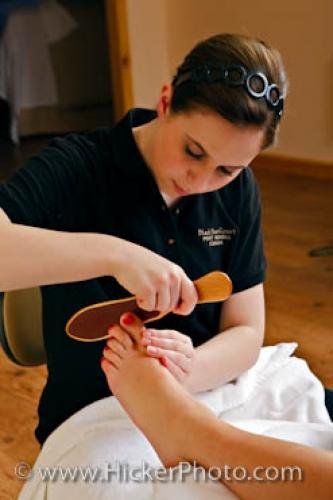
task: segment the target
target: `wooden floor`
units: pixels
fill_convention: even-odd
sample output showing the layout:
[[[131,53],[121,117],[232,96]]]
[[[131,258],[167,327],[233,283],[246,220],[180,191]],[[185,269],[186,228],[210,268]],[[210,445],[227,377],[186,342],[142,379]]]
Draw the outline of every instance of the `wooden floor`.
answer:
[[[333,256],[310,257],[308,252],[314,248],[333,245],[333,182],[277,173],[258,168],[256,174],[261,188],[264,208],[263,217],[267,257],[269,262],[269,270],[266,288],[267,312],[267,326],[266,345],[282,341],[296,341],[300,344],[296,355],[304,357],[325,385],[333,387],[333,342],[332,338],[333,308]],[[15,478],[14,471],[15,464],[24,461],[32,464],[38,453],[38,446],[34,439],[33,431],[36,425],[36,409],[40,392],[43,386],[46,372],[44,367],[23,369],[8,361],[0,349],[0,499],[5,500],[15,498],[23,483]],[[31,141],[26,143],[21,153],[8,152],[0,157],[0,176],[5,177],[18,161],[39,148],[41,142]]]
[[[271,172],[265,173],[264,169],[257,169],[256,173],[261,189],[263,201],[263,220],[266,250],[269,266],[266,293],[267,316],[266,345],[280,341],[298,341],[299,347],[296,354],[306,359],[314,373],[320,378],[326,387],[333,387],[333,254],[313,257],[308,254],[312,250],[333,245],[333,181],[289,176]]]

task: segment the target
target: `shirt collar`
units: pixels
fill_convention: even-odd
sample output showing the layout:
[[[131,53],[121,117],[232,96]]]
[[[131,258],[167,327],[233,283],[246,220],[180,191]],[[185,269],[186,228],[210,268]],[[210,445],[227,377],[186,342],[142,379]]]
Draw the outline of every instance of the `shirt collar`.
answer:
[[[113,130],[113,138],[112,142],[113,148],[113,154],[116,164],[124,175],[137,180],[141,179],[145,182],[149,182],[153,181],[156,186],[154,178],[135,141],[132,131],[133,127],[139,126],[152,120],[157,116],[156,112],[152,110],[140,108],[133,108],[117,123]]]

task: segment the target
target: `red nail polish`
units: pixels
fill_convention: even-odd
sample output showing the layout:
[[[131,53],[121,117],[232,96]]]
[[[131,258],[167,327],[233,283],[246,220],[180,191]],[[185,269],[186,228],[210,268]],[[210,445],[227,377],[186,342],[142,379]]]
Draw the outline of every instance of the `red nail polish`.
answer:
[[[124,324],[126,325],[130,325],[134,323],[135,319],[133,315],[129,313],[127,313],[124,317],[123,315],[123,319],[122,319]]]
[[[166,358],[164,355],[161,359],[160,357],[160,361],[162,365],[166,367],[166,362],[167,364]]]

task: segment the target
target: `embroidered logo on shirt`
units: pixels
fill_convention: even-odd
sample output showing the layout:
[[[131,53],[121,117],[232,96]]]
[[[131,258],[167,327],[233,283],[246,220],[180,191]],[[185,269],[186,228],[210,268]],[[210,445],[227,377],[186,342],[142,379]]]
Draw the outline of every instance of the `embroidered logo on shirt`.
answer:
[[[236,233],[236,229],[225,229],[220,227],[218,228],[210,228],[206,229],[200,228],[198,230],[198,235],[202,240],[204,242],[210,246],[223,246],[225,241],[230,241]]]

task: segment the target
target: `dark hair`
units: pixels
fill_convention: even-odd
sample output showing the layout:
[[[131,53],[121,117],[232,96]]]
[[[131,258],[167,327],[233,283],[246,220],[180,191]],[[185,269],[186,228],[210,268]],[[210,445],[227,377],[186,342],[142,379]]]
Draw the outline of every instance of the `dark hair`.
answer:
[[[280,117],[268,104],[265,98],[255,98],[242,86],[226,85],[224,81],[216,79],[210,82],[189,78],[182,81],[181,75],[204,68],[243,66],[248,73],[257,72],[262,72],[270,84],[274,84],[278,87],[277,91],[282,96],[281,103],[283,103],[287,88],[287,79],[280,54],[277,50],[270,47],[263,41],[243,35],[231,34],[218,34],[198,43],[185,58],[179,67],[173,81],[173,91],[170,106],[173,113],[190,111],[200,107],[210,108],[231,122],[241,126],[256,126],[265,128],[265,135],[262,147],[264,149],[273,144],[275,140]]]

